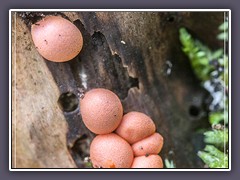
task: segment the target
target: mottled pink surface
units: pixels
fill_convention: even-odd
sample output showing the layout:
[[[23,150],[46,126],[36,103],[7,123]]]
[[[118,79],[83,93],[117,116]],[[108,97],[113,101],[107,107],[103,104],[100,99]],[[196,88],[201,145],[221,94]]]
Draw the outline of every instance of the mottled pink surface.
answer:
[[[122,119],[123,113],[123,108],[120,99],[111,91],[106,89],[98,88],[97,89],[93,89],[87,92],[82,100],[80,100],[80,110],[82,118],[82,119],[84,123],[88,129],[96,134],[107,134],[112,132],[117,128],[120,123]]]
[[[144,114],[139,112],[130,112],[125,115],[124,115],[120,125],[119,126],[116,131],[117,134],[126,140],[131,144],[132,144],[145,138],[151,135],[156,131],[156,127],[154,123],[151,118]]]
[[[117,135],[113,133],[110,134],[100,135],[99,135],[95,137],[91,144],[90,149],[90,158],[92,162],[94,168],[101,168],[99,167],[106,168],[130,168],[132,164],[133,160],[133,154],[131,146],[123,139]]]
[[[163,163],[161,157],[158,155],[148,155],[150,156],[145,157],[147,156],[142,156],[136,157],[134,158],[133,163],[131,167],[132,168],[163,168]]]
[[[135,156],[142,156],[147,154],[148,155],[153,154],[157,154],[161,151],[163,144],[163,137],[158,133],[154,133],[154,134],[135,143],[132,146],[133,151]]]
[[[51,61],[60,62],[62,62],[70,60],[77,56],[81,50],[82,49],[83,41],[82,35],[78,28],[72,23],[69,21],[61,17],[57,16],[48,16],[46,17],[40,21],[32,25],[31,30],[32,38],[35,45],[39,53],[45,58]]]

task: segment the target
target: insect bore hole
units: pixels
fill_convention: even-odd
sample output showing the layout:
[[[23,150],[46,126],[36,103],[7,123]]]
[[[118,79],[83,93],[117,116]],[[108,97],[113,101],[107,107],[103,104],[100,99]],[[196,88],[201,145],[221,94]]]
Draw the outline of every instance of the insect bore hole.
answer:
[[[200,109],[196,106],[192,105],[189,107],[189,115],[193,117],[197,117],[200,113]]]
[[[74,93],[70,92],[64,92],[66,93],[62,93],[59,98],[58,101],[58,103],[60,107],[62,110],[62,111],[66,112],[70,112],[75,111],[78,107],[79,103],[78,98]]]

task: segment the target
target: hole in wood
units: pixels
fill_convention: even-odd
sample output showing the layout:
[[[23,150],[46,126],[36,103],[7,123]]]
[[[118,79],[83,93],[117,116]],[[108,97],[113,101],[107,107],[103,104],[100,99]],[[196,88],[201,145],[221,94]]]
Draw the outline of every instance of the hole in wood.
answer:
[[[74,145],[71,149],[71,153],[74,160],[78,168],[79,167],[85,168],[91,166],[90,159],[89,160],[90,152],[89,153],[90,145],[90,138],[85,134],[83,134],[80,138],[75,141]]]
[[[198,117],[200,113],[200,109],[196,106],[192,105],[189,107],[189,115],[193,117]]]
[[[134,78],[130,76],[129,75],[130,84],[131,82],[131,87],[129,88],[136,87],[139,89],[139,83],[138,78]]]
[[[74,94],[70,92],[66,92],[66,93],[61,94],[58,101],[60,108],[65,112],[70,112],[74,111],[78,108],[79,102],[78,97]]]
[[[167,16],[167,21],[170,22],[174,22],[175,18],[172,16],[168,17]]]

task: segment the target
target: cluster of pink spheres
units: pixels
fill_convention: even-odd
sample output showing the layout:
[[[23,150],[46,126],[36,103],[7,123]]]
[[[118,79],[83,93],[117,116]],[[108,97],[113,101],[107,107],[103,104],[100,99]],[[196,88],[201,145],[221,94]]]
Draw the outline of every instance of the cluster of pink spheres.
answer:
[[[123,108],[120,99],[112,92],[106,89],[99,88],[97,89],[92,89],[85,94],[84,98],[80,100],[80,109],[83,121],[88,129],[97,135],[93,140],[90,147],[90,158],[94,168],[163,168],[163,163],[161,157],[158,155],[162,148],[163,144],[163,137],[158,133],[156,133],[156,127],[151,118],[144,114],[139,112],[129,112],[123,116]],[[71,60],[78,55],[82,48],[83,44],[83,40],[82,35],[78,28],[71,22],[59,16],[46,16],[44,19],[32,25],[31,32],[33,41],[38,51],[45,59],[56,62],[63,62]]]
[[[163,137],[158,133],[156,133],[156,126],[150,117],[140,112],[129,112],[123,116],[123,108],[120,100],[116,94],[109,90],[101,88],[89,90],[85,95],[84,98],[80,100],[80,109],[83,121],[87,128],[94,133],[98,134],[93,140],[90,147],[90,158],[94,168],[163,168],[163,163],[161,157],[157,154],[161,151],[163,144]]]

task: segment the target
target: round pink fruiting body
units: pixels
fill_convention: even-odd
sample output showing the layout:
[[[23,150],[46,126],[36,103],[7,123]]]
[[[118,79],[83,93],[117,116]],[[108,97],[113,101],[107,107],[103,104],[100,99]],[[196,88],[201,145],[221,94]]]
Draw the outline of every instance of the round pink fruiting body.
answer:
[[[163,164],[162,159],[159,155],[150,155],[148,156],[143,156],[135,157],[133,161],[133,164],[132,164],[131,168],[163,168]]]
[[[151,135],[156,131],[156,127],[154,123],[151,118],[143,113],[137,112],[129,112],[123,116],[123,120],[122,120],[120,125],[119,126],[116,130],[116,133],[120,136],[126,140],[131,144],[132,144],[145,138]]]
[[[72,59],[78,55],[82,48],[83,44],[83,38],[81,33],[77,27],[72,23],[66,19],[59,16],[47,16],[31,26],[31,33],[33,41],[38,51],[45,59],[56,62],[63,62],[68,61]]]
[[[109,90],[101,88],[96,88],[98,89],[93,89],[89,91],[85,94],[83,99],[80,100],[80,110],[82,117],[82,119],[87,128],[91,131],[96,134],[107,134],[112,132],[117,128],[120,123],[122,119],[123,113],[123,108],[120,100],[116,94]]]
[[[94,168],[130,168],[132,164],[133,160],[133,154],[131,146],[123,139],[117,135],[113,133],[109,133],[111,134],[100,135],[96,136],[93,140],[90,146],[90,158]]]
[[[139,141],[133,144],[132,147],[133,151],[135,156],[142,156],[148,154],[157,154],[161,151],[163,144],[163,137],[158,133],[154,133],[154,134]]]

